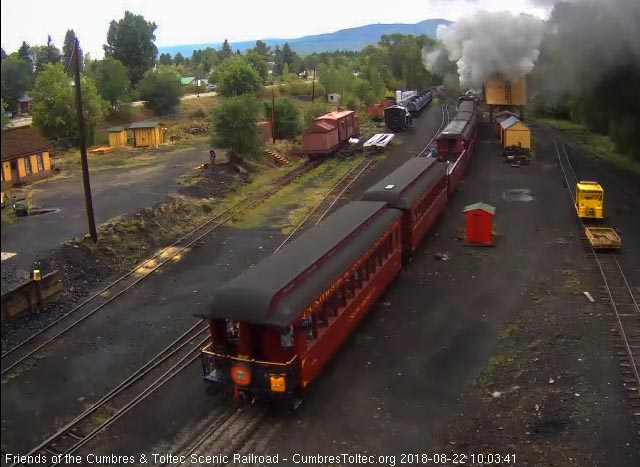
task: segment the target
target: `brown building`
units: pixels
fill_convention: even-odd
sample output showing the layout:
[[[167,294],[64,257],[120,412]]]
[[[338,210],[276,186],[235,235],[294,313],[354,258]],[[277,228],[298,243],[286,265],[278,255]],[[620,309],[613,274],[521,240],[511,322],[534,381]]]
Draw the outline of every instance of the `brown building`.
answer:
[[[18,184],[23,184],[51,175],[51,165],[50,158],[51,146],[48,141],[29,125],[24,127],[13,128],[2,130],[1,143],[2,177],[1,181],[2,189]]]
[[[127,142],[127,131],[125,127],[119,126],[107,128],[109,142],[109,146],[115,148],[120,148],[126,146]]]
[[[140,122],[132,123],[128,128],[133,131],[134,137],[134,147],[151,147],[149,146],[157,147],[164,143],[164,132],[162,122],[150,121],[148,122]]]

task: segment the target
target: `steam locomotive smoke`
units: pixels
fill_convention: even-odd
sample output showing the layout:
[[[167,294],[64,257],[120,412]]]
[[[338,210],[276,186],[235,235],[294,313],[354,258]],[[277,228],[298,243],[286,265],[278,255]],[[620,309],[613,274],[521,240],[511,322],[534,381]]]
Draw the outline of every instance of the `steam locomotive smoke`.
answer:
[[[597,83],[615,69],[626,66],[637,69],[640,62],[640,0],[566,0],[556,2],[549,21],[548,33],[543,43],[546,59],[552,60],[556,77],[547,84],[554,87],[568,90],[576,86],[589,86]],[[533,0],[543,7],[551,4],[552,0]]]
[[[461,84],[463,88],[479,88],[488,77],[497,73],[514,80],[530,72],[539,54],[539,48],[544,34],[544,22],[540,19],[525,15],[514,15],[508,12],[488,12],[482,11],[473,16],[463,18],[449,26],[438,26],[437,35],[444,48],[444,54],[451,60],[456,61]],[[427,69],[438,74],[442,74],[442,50],[424,50],[422,58]]]

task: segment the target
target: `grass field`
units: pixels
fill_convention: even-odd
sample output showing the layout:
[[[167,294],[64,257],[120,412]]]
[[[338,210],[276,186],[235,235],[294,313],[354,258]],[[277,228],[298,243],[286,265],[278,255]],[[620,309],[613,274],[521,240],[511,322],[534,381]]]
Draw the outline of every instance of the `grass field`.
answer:
[[[640,175],[640,163],[633,160],[628,156],[615,152],[615,144],[609,137],[591,132],[581,125],[565,120],[561,120],[542,118],[533,120],[545,125],[561,130],[573,140],[596,156],[608,161],[613,164],[636,174]]]

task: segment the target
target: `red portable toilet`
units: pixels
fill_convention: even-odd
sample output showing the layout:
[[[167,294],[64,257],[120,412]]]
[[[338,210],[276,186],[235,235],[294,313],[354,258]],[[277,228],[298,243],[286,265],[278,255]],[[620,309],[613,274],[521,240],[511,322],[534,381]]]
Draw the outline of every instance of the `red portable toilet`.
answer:
[[[463,211],[466,216],[466,231],[465,242],[469,244],[482,245],[492,245],[492,236],[493,230],[492,225],[496,207],[480,202],[465,207]]]

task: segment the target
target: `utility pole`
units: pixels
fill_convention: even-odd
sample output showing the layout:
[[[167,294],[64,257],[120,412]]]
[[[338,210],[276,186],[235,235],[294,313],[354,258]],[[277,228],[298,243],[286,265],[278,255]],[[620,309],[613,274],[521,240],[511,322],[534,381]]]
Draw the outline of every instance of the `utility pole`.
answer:
[[[81,86],[80,72],[79,47],[79,42],[76,37],[74,47],[73,54],[75,61],[75,87],[79,138],[82,169],[86,208],[90,235],[93,242],[97,242],[97,234],[94,215],[89,175],[85,134],[84,117],[83,112]]]
[[[272,90],[272,110],[271,123],[272,129],[271,127],[272,133],[272,141],[274,145],[276,141],[275,124],[275,95],[273,87]]]
[[[312,86],[312,102],[314,101],[315,95],[315,87],[316,73],[316,69],[315,66],[313,71]]]

